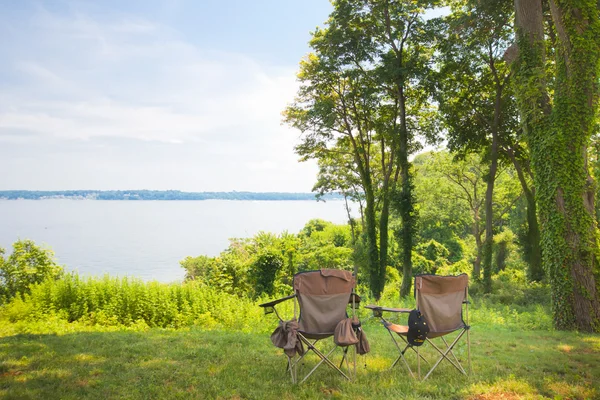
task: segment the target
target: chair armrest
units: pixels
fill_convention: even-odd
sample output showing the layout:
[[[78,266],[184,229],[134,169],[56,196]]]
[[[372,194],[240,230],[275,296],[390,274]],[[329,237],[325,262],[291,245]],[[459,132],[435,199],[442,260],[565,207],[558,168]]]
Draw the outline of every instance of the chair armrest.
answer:
[[[395,308],[385,307],[374,305],[368,305],[364,308],[367,308],[373,310],[373,312],[377,311],[381,312],[385,311],[385,312],[406,313],[410,313],[411,309],[405,308]]]
[[[383,312],[406,313],[410,313],[411,309],[401,308],[397,308],[383,307],[375,305],[367,305],[366,308],[371,309],[373,314],[373,317],[376,317],[383,318]]]
[[[295,293],[286,297],[278,299],[265,303],[258,305],[261,307],[272,307],[280,303],[296,297]]]

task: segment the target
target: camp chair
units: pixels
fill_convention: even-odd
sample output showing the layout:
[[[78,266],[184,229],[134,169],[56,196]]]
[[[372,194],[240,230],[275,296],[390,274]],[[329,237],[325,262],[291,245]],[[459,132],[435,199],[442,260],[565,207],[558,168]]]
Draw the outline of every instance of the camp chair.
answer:
[[[422,380],[427,379],[434,370],[445,359],[463,374],[468,375],[453,352],[455,346],[466,332],[467,339],[468,369],[471,370],[469,326],[468,321],[468,277],[465,273],[457,276],[416,275],[414,291],[416,300],[416,309],[420,311],[425,318],[430,330],[426,337],[425,342],[433,347],[441,355]],[[409,332],[409,327],[392,323],[383,318],[383,312],[404,313],[410,313],[411,309],[391,308],[370,305],[365,307],[372,310],[375,317],[381,318],[383,325],[387,329],[399,352],[399,356],[392,365],[392,369],[401,359],[414,379],[415,376],[404,356],[407,350],[411,349],[416,355],[418,367],[418,377],[421,378],[420,363],[421,359],[428,363],[420,352],[418,346],[413,346],[407,339]],[[444,336],[458,331],[457,335],[449,344]],[[431,339],[440,338],[443,342],[445,349],[438,347]],[[404,341],[405,347],[402,349],[396,340],[394,333]],[[463,319],[463,304],[465,308],[466,323]]]
[[[312,351],[321,359],[303,379],[300,383],[304,382],[318,367],[324,363],[341,374],[344,378],[351,380],[355,376],[356,368],[356,347],[354,351],[352,372],[348,359],[348,346],[341,346],[335,345],[329,352],[323,352],[316,348],[317,342],[333,336],[335,329],[339,322],[347,318],[347,305],[352,304],[352,316],[354,317],[357,304],[361,299],[353,292],[357,281],[350,271],[324,269],[320,270],[303,272],[294,275],[293,282],[294,295],[259,305],[265,309],[265,314],[275,312],[279,320],[280,329],[286,329],[285,338],[294,337],[307,347],[306,353],[292,351],[288,353],[289,349],[295,347],[293,343],[284,348],[288,359],[287,368],[291,375],[293,384],[297,382],[297,368],[299,361],[303,359],[308,352]],[[276,305],[290,299],[294,300],[294,319],[290,321],[284,321],[276,309]],[[343,355],[341,362],[338,366],[331,361],[331,356],[338,347],[342,347]],[[346,374],[341,368],[345,361],[348,371]],[[297,309],[299,305],[299,318],[296,324]]]

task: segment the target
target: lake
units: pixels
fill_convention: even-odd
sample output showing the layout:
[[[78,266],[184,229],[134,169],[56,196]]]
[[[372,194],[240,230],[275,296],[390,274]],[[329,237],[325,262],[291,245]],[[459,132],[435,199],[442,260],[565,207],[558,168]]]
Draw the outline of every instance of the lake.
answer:
[[[217,200],[195,201],[106,201],[57,199],[53,200],[0,200],[0,246],[10,252],[11,244],[18,239],[31,239],[40,244],[45,244],[54,251],[59,263],[84,275],[104,275],[134,276],[149,280],[153,279],[164,282],[181,280],[185,274],[178,262],[188,256],[208,255],[215,256],[227,248],[229,238],[250,237],[260,231],[280,233],[286,230],[297,234],[307,221],[314,218],[320,218],[339,224],[346,223],[347,219],[343,201],[331,200],[326,202],[306,201],[237,201]]]

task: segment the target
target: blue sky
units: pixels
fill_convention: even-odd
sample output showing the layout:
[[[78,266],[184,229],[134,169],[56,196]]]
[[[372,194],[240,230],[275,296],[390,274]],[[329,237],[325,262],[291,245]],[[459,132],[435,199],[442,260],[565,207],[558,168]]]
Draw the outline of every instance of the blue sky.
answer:
[[[293,148],[300,133],[281,125],[281,111],[292,99],[297,88],[295,73],[299,61],[308,51],[309,32],[326,20],[331,7],[327,0],[284,0],[224,1],[160,0],[47,1],[5,0],[0,3],[0,142],[0,189],[175,189],[193,191],[247,190],[260,191],[309,191],[315,179],[315,163],[298,163]]]

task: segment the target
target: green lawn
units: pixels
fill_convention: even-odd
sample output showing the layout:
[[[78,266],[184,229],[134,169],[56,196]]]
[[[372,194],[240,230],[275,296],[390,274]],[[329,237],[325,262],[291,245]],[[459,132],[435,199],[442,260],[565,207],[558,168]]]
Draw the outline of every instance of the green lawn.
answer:
[[[449,364],[437,370],[429,380],[421,382],[412,381],[401,366],[387,370],[395,356],[393,344],[382,327],[370,321],[366,327],[373,351],[366,357],[359,357],[358,376],[356,382],[347,382],[323,366],[304,384],[292,386],[284,368],[286,359],[282,352],[271,345],[268,334],[218,331],[152,329],[144,331],[121,330],[101,332],[62,327],[59,334],[15,334],[9,325],[1,328],[0,347],[0,397],[10,399],[106,399],[223,398],[244,399],[331,398],[466,398],[477,399],[566,398],[589,399],[600,398],[600,336],[548,331],[523,331],[477,327],[472,328],[473,375],[469,378],[461,376]],[[311,357],[303,367],[305,372],[316,360]],[[457,353],[462,360],[467,356],[463,346]]]

